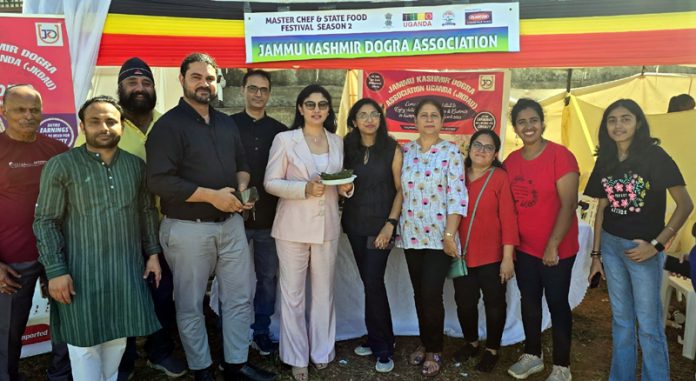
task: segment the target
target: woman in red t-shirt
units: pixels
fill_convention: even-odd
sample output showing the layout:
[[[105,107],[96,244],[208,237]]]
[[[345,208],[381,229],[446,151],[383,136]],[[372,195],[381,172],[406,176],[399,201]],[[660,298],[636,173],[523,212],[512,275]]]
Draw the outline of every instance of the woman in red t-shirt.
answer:
[[[547,381],[572,380],[569,366],[572,324],[572,315],[568,300],[573,263],[579,247],[577,218],[575,212],[577,205],[579,171],[577,161],[571,152],[563,146],[546,140],[542,136],[545,127],[543,109],[537,101],[523,98],[516,103],[511,112],[511,119],[515,132],[523,142],[524,147],[511,153],[505,163],[517,209],[520,243],[516,248],[515,272],[521,296],[521,311],[525,337],[524,355],[508,369],[508,373],[519,380],[544,370],[541,348],[542,298],[545,294],[552,321],[553,369]]]
[[[478,302],[483,291],[486,317],[486,349],[476,367],[481,372],[491,372],[499,359],[498,352],[506,318],[506,282],[514,276],[513,254],[515,245],[519,244],[517,219],[508,177],[497,157],[501,144],[500,139],[494,131],[482,128],[471,137],[468,153],[465,160],[466,176],[466,186],[469,192],[469,202],[467,216],[462,219],[459,225],[459,231],[462,250],[468,269],[467,275],[453,279],[458,316],[466,343],[455,355],[456,362],[463,362],[477,354],[480,350],[478,331]]]

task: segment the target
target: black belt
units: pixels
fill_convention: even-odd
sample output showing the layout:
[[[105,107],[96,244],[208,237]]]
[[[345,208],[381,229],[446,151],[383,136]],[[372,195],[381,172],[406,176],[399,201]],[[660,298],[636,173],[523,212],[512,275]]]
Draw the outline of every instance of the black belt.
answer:
[[[226,221],[230,216],[232,214],[228,213],[223,215],[215,217],[201,218],[177,218],[179,219],[197,222],[201,222],[218,223]]]

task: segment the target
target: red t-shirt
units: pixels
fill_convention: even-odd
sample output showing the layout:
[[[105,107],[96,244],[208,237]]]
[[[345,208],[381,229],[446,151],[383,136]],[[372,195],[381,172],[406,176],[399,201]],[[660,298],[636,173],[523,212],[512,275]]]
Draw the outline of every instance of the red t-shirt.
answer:
[[[579,173],[579,167],[573,154],[565,147],[549,141],[543,152],[533,160],[525,160],[521,154],[521,150],[514,151],[509,155],[504,164],[508,174],[517,210],[520,239],[518,250],[539,258],[543,258],[544,252],[557,218],[561,205],[555,182],[565,175],[572,172]],[[578,236],[578,223],[574,213],[572,224],[558,248],[559,257],[563,259],[575,255],[579,249]]]
[[[8,137],[6,133],[0,133],[0,263],[15,263],[35,261],[39,258],[35,238],[32,228],[35,206],[39,191],[39,185],[41,170],[48,159],[69,149],[66,145],[58,141],[39,134],[34,142],[29,143],[14,140]]]
[[[519,240],[516,211],[506,170],[496,168],[481,196],[474,218],[471,234],[466,253],[466,263],[468,267],[477,267],[501,261],[503,256],[503,245],[519,245]],[[461,220],[459,227],[460,239],[464,245],[475,203],[488,176],[488,172],[471,183],[467,178],[466,185],[469,196],[469,202],[467,216]]]

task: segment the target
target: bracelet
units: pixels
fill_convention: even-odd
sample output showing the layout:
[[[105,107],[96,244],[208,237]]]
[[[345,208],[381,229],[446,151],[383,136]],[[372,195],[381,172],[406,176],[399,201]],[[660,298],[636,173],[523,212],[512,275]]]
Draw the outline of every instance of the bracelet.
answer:
[[[590,254],[591,257],[601,257],[601,250],[592,250]]]
[[[385,223],[385,224],[388,223],[392,225],[396,228],[398,224],[398,220],[394,218],[388,218]]]

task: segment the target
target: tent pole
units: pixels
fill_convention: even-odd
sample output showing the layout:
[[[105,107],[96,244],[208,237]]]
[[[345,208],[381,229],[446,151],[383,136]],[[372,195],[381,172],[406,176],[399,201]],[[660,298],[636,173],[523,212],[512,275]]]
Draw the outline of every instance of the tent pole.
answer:
[[[564,100],[564,103],[567,107],[568,103],[569,105],[570,99],[571,84],[573,68],[568,68],[567,71],[566,91],[566,96]]]

